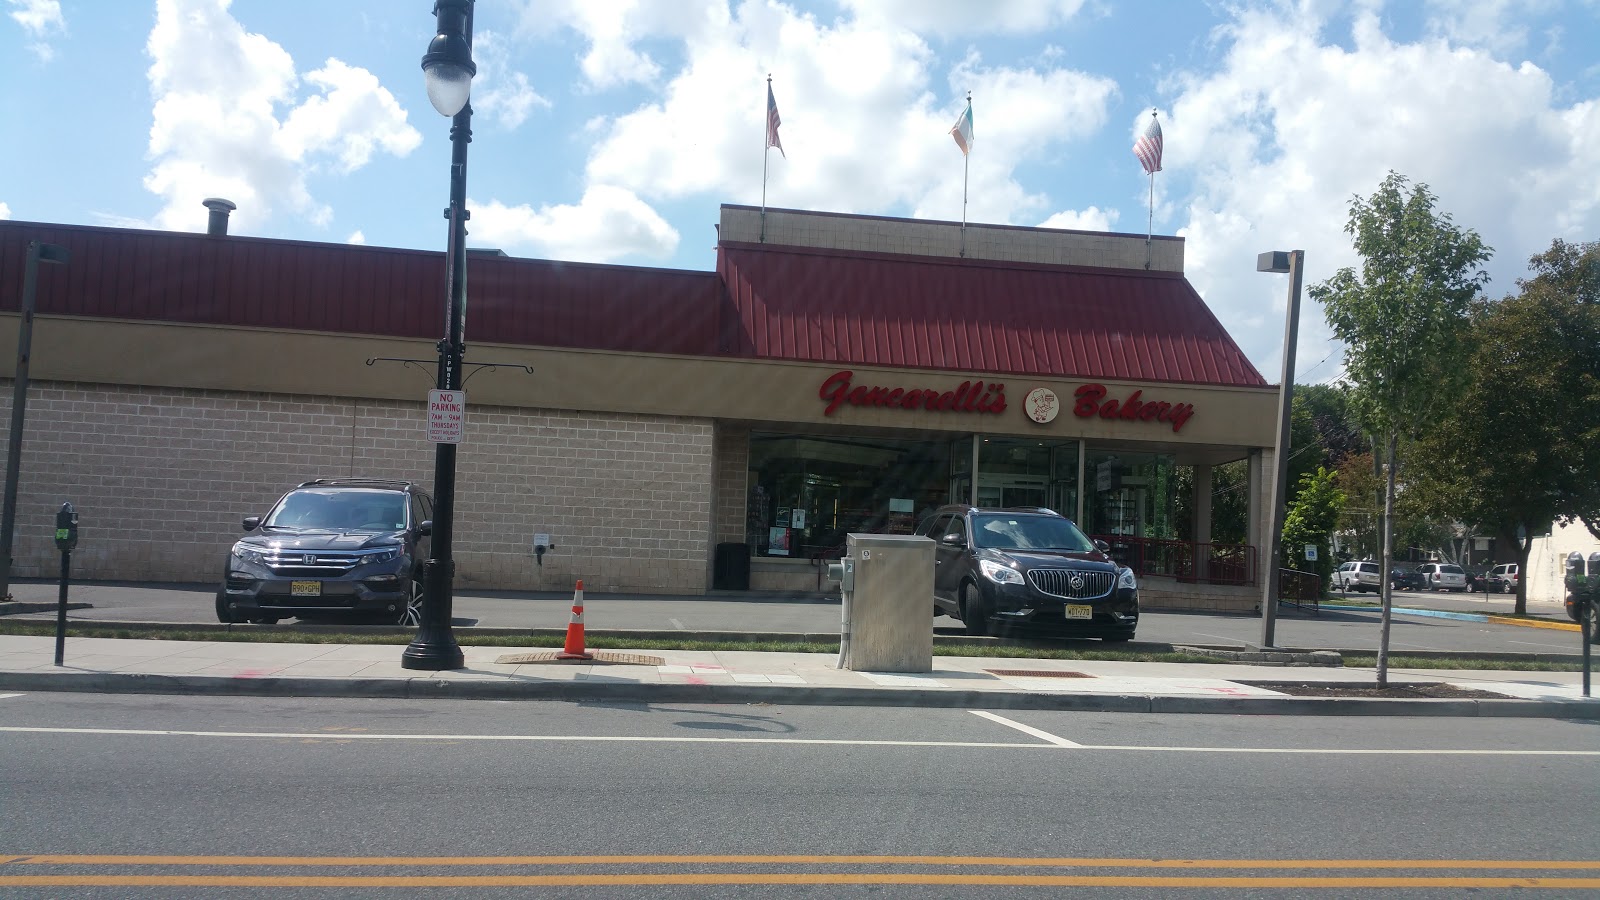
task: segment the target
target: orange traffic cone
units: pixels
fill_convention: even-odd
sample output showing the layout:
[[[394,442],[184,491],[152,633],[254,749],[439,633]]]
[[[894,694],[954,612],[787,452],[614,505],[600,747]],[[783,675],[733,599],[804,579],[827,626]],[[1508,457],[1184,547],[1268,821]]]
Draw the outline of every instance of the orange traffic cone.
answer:
[[[576,584],[570,620],[566,636],[564,650],[555,657],[561,660],[593,660],[593,655],[585,651],[584,642],[583,603],[583,583],[580,578]]]

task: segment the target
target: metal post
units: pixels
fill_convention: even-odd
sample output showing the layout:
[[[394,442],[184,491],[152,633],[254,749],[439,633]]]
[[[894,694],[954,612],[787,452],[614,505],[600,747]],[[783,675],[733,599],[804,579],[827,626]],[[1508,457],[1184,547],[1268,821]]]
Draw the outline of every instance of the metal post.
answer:
[[[403,669],[442,670],[463,668],[464,657],[451,628],[453,600],[453,528],[457,446],[451,442],[436,443],[434,512],[431,540],[432,557],[426,564],[425,587],[418,634],[402,655]],[[471,107],[468,101],[452,118],[451,138],[450,205],[446,211],[449,227],[446,259],[448,292],[444,338],[439,343],[437,386],[440,390],[460,391],[462,384],[466,291],[466,221],[469,215],[465,207],[468,144],[471,140]],[[452,61],[475,72],[470,59],[473,3],[468,1],[436,4],[441,39],[465,38],[465,58]],[[437,37],[424,61],[425,71],[441,41]]]
[[[71,550],[62,550],[61,555],[61,566],[55,639],[54,665],[61,667],[64,663],[64,649],[68,601],[68,591]]]
[[[29,382],[29,369],[33,323],[36,304],[37,271],[39,262],[66,263],[69,258],[68,250],[57,245],[34,241],[28,246],[24,271],[24,280],[20,311],[20,322],[4,490],[3,508],[0,512],[0,600],[10,600],[9,587],[13,561],[12,557],[23,432]]]
[[[1289,302],[1285,334],[1278,414],[1278,432],[1275,453],[1275,481],[1267,552],[1268,566],[1263,576],[1261,646],[1269,647],[1275,646],[1275,630],[1281,562],[1281,539],[1285,515],[1290,437],[1291,411],[1304,251],[1296,250],[1285,254],[1278,252],[1262,254],[1258,262],[1258,271],[1283,271],[1278,257],[1287,256],[1287,271],[1290,275]],[[1269,268],[1268,257],[1274,258]]]

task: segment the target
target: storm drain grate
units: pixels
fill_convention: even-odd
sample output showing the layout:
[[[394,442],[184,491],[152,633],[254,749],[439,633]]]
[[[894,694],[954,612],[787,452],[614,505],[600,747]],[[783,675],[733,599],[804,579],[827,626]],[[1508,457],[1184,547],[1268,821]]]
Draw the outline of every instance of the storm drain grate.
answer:
[[[560,664],[617,665],[661,666],[666,664],[663,658],[636,654],[599,651],[591,651],[594,658],[590,660],[565,660],[557,658],[558,651],[546,651],[542,652],[513,654],[502,656],[495,660],[496,664],[508,665],[553,663]]]
[[[1008,677],[1072,678],[1091,678],[1096,677],[1086,673],[1058,670],[1024,670],[990,669],[985,671],[997,676]]]

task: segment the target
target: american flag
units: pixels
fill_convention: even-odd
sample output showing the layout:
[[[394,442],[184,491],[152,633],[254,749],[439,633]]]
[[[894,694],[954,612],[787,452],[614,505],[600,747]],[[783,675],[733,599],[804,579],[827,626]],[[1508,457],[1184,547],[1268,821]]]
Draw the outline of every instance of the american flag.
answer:
[[[775,147],[780,150],[780,154],[786,158],[779,136],[779,128],[781,121],[773,92],[769,83],[767,111],[766,148]]]
[[[1161,170],[1161,160],[1163,148],[1163,135],[1158,121],[1152,111],[1152,117],[1148,125],[1132,147],[1132,151],[1139,160],[1146,174],[1152,174]]]

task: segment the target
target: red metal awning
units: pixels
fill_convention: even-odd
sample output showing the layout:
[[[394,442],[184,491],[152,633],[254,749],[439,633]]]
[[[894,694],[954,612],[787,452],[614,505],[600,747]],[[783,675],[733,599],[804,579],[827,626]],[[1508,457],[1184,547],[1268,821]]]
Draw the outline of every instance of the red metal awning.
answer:
[[[719,248],[718,268],[739,323],[723,329],[725,354],[748,357],[1043,376],[1255,386],[1267,384],[1180,273],[1045,265],[815,249],[725,242]]]

